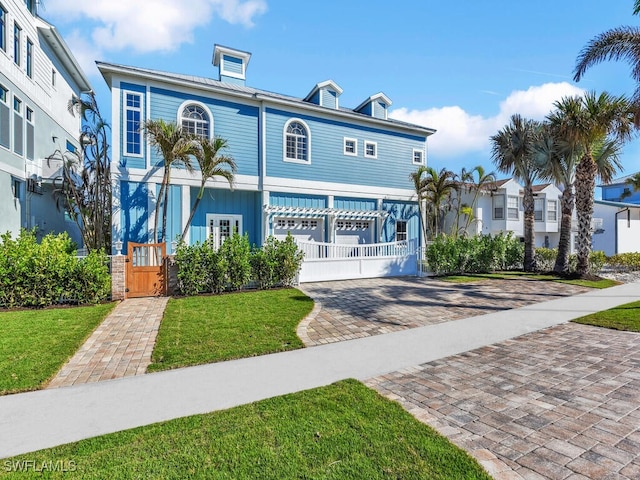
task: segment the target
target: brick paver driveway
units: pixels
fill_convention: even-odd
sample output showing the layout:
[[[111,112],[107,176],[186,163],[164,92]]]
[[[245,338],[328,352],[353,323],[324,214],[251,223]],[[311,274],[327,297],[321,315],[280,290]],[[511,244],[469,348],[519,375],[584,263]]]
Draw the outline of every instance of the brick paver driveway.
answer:
[[[312,283],[301,284],[301,289],[322,305],[319,313],[302,323],[297,332],[306,345],[316,345],[386,333],[505,310],[585,292],[587,288],[554,282],[519,279],[500,280],[494,279],[462,284],[456,284],[430,278],[400,277]]]
[[[369,380],[367,384],[400,403],[418,418],[429,424],[475,456],[497,480],[518,478],[533,479],[640,479],[640,334],[610,330],[576,324],[566,324],[529,334],[501,343]]]

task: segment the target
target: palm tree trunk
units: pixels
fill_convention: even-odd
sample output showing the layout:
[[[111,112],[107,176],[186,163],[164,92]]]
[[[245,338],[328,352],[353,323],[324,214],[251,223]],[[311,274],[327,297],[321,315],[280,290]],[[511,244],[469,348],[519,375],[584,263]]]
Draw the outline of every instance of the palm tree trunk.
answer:
[[[597,167],[590,152],[587,152],[580,161],[576,169],[576,179],[575,183],[576,191],[576,206],[578,222],[578,241],[577,264],[576,272],[582,276],[587,275],[589,270],[589,255],[591,251],[591,242],[592,238],[591,223],[593,215],[594,199],[595,179],[597,171]]]
[[[195,200],[193,205],[188,219],[186,223],[181,236],[181,240],[185,238],[187,232],[190,226],[198,206],[203,196],[204,191],[205,187],[205,182],[202,182],[199,192]]]
[[[535,223],[534,210],[534,201],[531,186],[526,186],[523,200],[524,214],[524,241],[525,245],[524,260],[524,268],[525,272],[529,272],[534,271],[535,267],[534,255],[535,253],[535,232],[534,227]]]
[[[560,235],[556,260],[554,267],[554,272],[559,273],[568,273],[572,222],[572,215],[575,202],[575,198],[573,194],[573,185],[566,185],[561,198],[561,216]]]
[[[163,177],[163,178],[158,195],[156,198],[155,214],[154,221],[154,243],[159,243],[158,232],[159,218],[161,202],[161,198],[163,198],[166,185],[167,185],[167,171],[165,171]]]
[[[163,217],[162,222],[162,239],[165,243],[167,240],[167,233],[166,229],[167,225],[167,213],[169,196],[170,176],[170,169],[167,175],[167,179],[164,192],[164,196],[162,208]]]

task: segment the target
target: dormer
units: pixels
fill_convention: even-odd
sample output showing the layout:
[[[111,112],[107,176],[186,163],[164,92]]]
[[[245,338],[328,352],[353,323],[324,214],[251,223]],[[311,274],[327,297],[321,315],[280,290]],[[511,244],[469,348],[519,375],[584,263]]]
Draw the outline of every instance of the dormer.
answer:
[[[354,109],[357,112],[377,118],[387,119],[388,111],[388,107],[392,104],[391,100],[383,93],[381,92],[371,96]]]
[[[338,97],[342,94],[343,90],[332,80],[327,80],[317,84],[304,99],[304,101],[329,108],[338,109],[339,104]]]
[[[226,47],[217,44],[214,46],[213,61],[213,65],[219,67],[219,81],[240,85],[246,85],[246,69],[251,57],[250,53]]]

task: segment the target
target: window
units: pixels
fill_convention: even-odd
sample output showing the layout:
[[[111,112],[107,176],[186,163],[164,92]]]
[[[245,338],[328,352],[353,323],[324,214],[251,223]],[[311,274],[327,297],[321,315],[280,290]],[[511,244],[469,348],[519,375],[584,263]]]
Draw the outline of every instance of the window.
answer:
[[[25,4],[30,13],[35,14],[35,9],[36,1],[34,0],[25,0]]]
[[[8,14],[6,9],[0,3],[0,48],[6,52],[6,38],[7,18]]]
[[[311,220],[310,225],[311,228],[317,228],[318,226],[318,221],[316,220]]]
[[[26,53],[26,73],[29,78],[33,78],[33,49],[34,45],[32,41],[28,38],[27,37],[27,41],[26,46],[27,46]]]
[[[71,142],[72,141],[66,140],[66,150],[72,153],[75,153],[77,149],[76,150],[76,146]]]
[[[397,222],[396,220],[396,241],[406,241],[407,239],[407,221],[402,220],[398,220]]]
[[[51,74],[51,83],[52,87],[55,87],[56,85],[56,73],[55,69],[52,69]]]
[[[364,156],[368,158],[377,158],[377,143],[375,142],[366,141],[365,144],[365,151]]]
[[[14,61],[17,65],[21,66],[21,34],[22,30],[18,24],[14,22]]]
[[[416,164],[423,164],[424,162],[424,151],[422,150],[417,149],[413,149],[413,163]]]
[[[498,220],[504,220],[504,195],[497,195],[493,197],[493,219]]]
[[[310,227],[310,223],[309,220],[302,220],[301,223],[301,228],[306,229],[308,229]]]
[[[302,121],[294,120],[286,125],[285,130],[285,161],[291,161],[305,163],[310,162],[309,147],[310,142],[308,130],[306,126]]]
[[[12,189],[14,198],[19,199],[21,198],[22,183],[19,179],[12,178]]]
[[[534,201],[534,220],[538,222],[540,222],[544,221],[544,198],[535,198]]]
[[[181,124],[183,131],[204,138],[210,138],[210,120],[208,114],[202,106],[192,104],[185,107],[184,108],[181,115]]]
[[[14,142],[13,146],[14,152],[18,155],[22,156],[24,152],[24,131],[22,111],[22,101],[18,98],[14,96],[13,108],[14,110],[14,119],[13,121],[14,125],[13,129],[14,135]]]
[[[10,107],[8,101],[8,90],[4,86],[0,85],[0,145],[6,148],[10,148],[10,118],[11,112]]]
[[[140,128],[142,116],[142,95],[137,93],[125,92],[124,96],[125,106],[125,133],[126,131],[125,155],[142,156],[142,145]]]
[[[296,223],[295,220],[288,220],[287,223],[287,227],[290,228],[294,228],[296,227]]]
[[[21,113],[22,111],[22,102],[19,98],[14,96],[14,111],[18,113]]]
[[[352,138],[346,138],[345,136],[344,141],[344,155],[358,156],[357,155],[357,140]]]
[[[519,197],[515,196],[509,196],[507,202],[507,215],[509,220],[518,220],[519,216]]]
[[[547,220],[550,222],[557,222],[557,200],[549,200],[547,203]]]
[[[34,160],[35,137],[34,120],[34,113],[32,109],[26,106],[26,158],[30,160]]]
[[[286,224],[285,220],[283,219],[278,219],[277,222],[277,228],[285,228]]]

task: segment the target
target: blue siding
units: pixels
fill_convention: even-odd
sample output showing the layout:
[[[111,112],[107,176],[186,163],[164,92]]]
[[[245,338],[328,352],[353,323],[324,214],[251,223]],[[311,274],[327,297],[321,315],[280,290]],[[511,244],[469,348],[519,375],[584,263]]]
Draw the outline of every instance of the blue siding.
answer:
[[[146,169],[146,151],[145,153],[146,143],[143,136],[141,143],[141,147],[142,157],[131,157],[125,155],[126,129],[126,122],[124,104],[124,90],[140,93],[142,95],[141,100],[141,105],[142,109],[141,116],[143,122],[146,117],[146,87],[143,85],[121,82],[120,99],[120,121],[121,129],[120,136],[121,140],[120,151],[121,165],[128,168],[133,168]]]
[[[243,215],[243,234],[248,232],[250,243],[261,245],[260,232],[262,215],[260,205],[260,199],[261,195],[257,192],[220,190],[216,189],[206,189],[202,199],[194,216],[190,230],[190,243],[193,244],[198,241],[202,242],[206,240],[208,235],[206,220],[206,214],[218,214]],[[199,189],[195,187],[191,187],[191,208],[197,196]]]
[[[167,242],[167,251],[170,251],[170,243],[173,241],[178,239],[182,232],[182,217],[181,212],[182,196],[181,185],[169,185],[167,216],[167,235],[161,235],[163,239]],[[162,205],[159,212],[159,221],[158,225],[159,233],[162,233],[162,219],[164,206]],[[156,196],[159,195],[160,185],[156,184]]]
[[[386,115],[386,104],[383,104],[385,103],[379,101],[375,101],[373,105],[373,116],[378,118],[385,119]]]
[[[285,193],[272,192],[270,195],[270,205],[275,206],[301,208],[326,208],[327,204],[327,200],[325,196],[308,195]]]
[[[224,63],[224,68],[226,71],[238,74],[242,74],[242,67],[243,63],[242,59],[235,57],[227,55],[223,55]]]
[[[257,107],[200,96],[193,95],[152,87],[151,92],[151,118],[163,118],[168,121],[177,121],[179,108],[182,103],[188,100],[199,102],[207,106],[212,114],[213,135],[222,137],[227,140],[229,147],[224,153],[233,157],[238,165],[238,174],[243,175],[257,176],[259,165],[259,148],[258,125],[259,110]],[[161,157],[154,151],[152,155],[152,165],[161,165]]]
[[[334,200],[334,208],[338,209],[351,210],[377,210],[377,201],[374,199],[341,198],[336,197]]]
[[[388,201],[383,203],[383,210],[389,212],[389,216],[386,218],[382,229],[381,242],[389,242],[396,241],[395,228],[395,224],[397,220],[405,220],[408,222],[407,229],[407,240],[417,243],[420,236],[419,212],[417,203],[413,202],[402,202]]]
[[[322,98],[322,106],[335,109],[337,106],[337,96],[336,92],[325,88],[321,90]]]
[[[363,106],[359,111],[361,113],[367,115],[372,116],[372,104],[373,103],[369,102]]]
[[[114,232],[114,240],[121,238],[124,243],[124,247],[126,252],[128,242],[145,243],[149,241],[148,230],[148,191],[145,183],[122,181],[120,182],[121,222],[122,232]]]
[[[309,100],[309,102],[317,105],[320,105],[320,92],[317,90],[311,97]]]
[[[411,189],[412,185],[409,176],[416,168],[413,162],[413,148],[424,149],[425,137],[388,131],[378,128],[356,126],[340,121],[324,119],[307,115],[292,114],[281,110],[267,108],[267,176],[304,180],[341,183],[352,185],[361,185]],[[285,123],[293,117],[300,118],[306,122],[310,130],[311,164],[301,164],[283,161],[283,130]],[[357,138],[361,148],[364,140],[377,142],[378,154],[377,159],[364,158],[363,148],[358,149],[358,156],[354,157],[343,155],[343,137]]]

